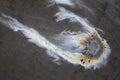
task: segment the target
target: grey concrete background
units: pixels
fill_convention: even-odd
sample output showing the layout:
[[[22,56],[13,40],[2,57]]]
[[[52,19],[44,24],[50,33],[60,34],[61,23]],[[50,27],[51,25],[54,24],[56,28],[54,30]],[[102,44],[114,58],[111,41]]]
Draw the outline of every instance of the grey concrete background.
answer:
[[[16,33],[6,27],[0,23],[0,80],[120,80],[120,28],[120,1],[118,0],[84,0],[85,5],[86,5],[94,11],[95,15],[94,17],[90,12],[84,9],[80,9],[79,7],[73,8],[66,6],[65,7],[81,16],[88,18],[89,21],[95,26],[104,30],[105,34],[103,34],[100,32],[102,36],[103,37],[108,40],[108,44],[109,44],[112,50],[112,54],[110,56],[107,66],[104,67],[100,69],[94,70],[85,70],[83,67],[79,66],[75,66],[65,61],[59,61],[63,64],[60,66],[52,62],[52,58],[49,57],[44,49],[40,48],[33,44],[28,42],[26,38],[20,33]],[[54,34],[60,33],[63,29],[79,30],[80,28],[78,24],[71,24],[67,21],[56,23],[54,22],[55,17],[53,17],[57,9],[56,5],[54,6],[47,7],[47,1],[45,0],[0,0],[0,13],[4,12],[6,14],[16,18],[21,22],[31,27],[33,27],[39,31],[45,36],[48,38]]]

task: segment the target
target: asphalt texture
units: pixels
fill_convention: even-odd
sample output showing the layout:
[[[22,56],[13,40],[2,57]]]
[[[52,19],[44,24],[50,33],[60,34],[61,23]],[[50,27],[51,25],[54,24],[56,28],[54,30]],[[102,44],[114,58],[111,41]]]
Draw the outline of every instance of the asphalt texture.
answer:
[[[93,14],[86,10],[78,7],[74,8],[71,8],[67,6],[61,5],[81,16],[86,18],[96,27],[101,29],[105,32],[103,33],[99,31],[102,37],[106,39],[112,50],[111,54],[108,60],[108,64],[105,66],[99,69],[93,70],[92,69],[88,70],[85,69],[79,65],[76,66],[67,62],[63,60],[59,61],[63,64],[61,65],[57,65],[56,63],[52,62],[53,58],[52,58],[46,54],[46,50],[37,46],[32,43],[29,43],[27,40],[21,33],[17,32],[17,33],[11,30],[4,25],[0,23],[0,80],[120,80],[120,27],[120,1],[118,0],[84,0],[85,5],[86,5],[91,9],[93,10],[94,14]],[[0,0],[0,13],[4,13],[17,19],[22,23],[28,26],[32,27],[36,29],[47,38],[49,39],[52,35],[60,33],[63,29],[68,29],[76,31],[80,29],[80,25],[73,23],[69,23],[68,21],[60,22],[56,23],[54,15],[58,9],[56,5],[48,7],[47,4],[48,4],[46,0]]]

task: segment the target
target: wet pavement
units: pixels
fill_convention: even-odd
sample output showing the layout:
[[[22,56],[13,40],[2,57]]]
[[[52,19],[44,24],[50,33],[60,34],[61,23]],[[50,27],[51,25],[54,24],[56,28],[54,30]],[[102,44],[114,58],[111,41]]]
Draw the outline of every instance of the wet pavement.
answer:
[[[120,1],[118,0],[101,0],[103,1],[97,0],[94,1],[90,0],[84,0],[84,5],[86,5],[94,12],[92,13],[84,7],[80,8],[77,4],[75,8],[73,8],[62,5],[63,6],[81,16],[86,18],[96,27],[101,29],[105,32],[103,33],[99,31],[99,32],[108,42],[112,50],[112,52],[109,58],[108,63],[107,65],[99,69],[93,70],[87,70],[80,66],[76,66],[69,63],[63,60],[59,61],[63,64],[60,66],[53,62],[51,57],[47,55],[45,49],[37,47],[37,46],[32,43],[29,43],[25,37],[20,33],[16,33],[11,30],[0,23],[0,80],[119,80],[120,78],[120,53],[119,55],[120,49],[120,18]],[[57,23],[56,24],[54,15],[58,9],[56,5],[47,7],[49,6],[46,0],[0,0],[0,12],[11,16],[17,19],[24,24],[28,26],[32,27],[36,29],[47,38],[49,39],[52,35],[60,33],[61,31],[65,29],[77,31],[82,28],[77,24],[73,23],[69,23],[67,20],[63,22],[59,22]]]

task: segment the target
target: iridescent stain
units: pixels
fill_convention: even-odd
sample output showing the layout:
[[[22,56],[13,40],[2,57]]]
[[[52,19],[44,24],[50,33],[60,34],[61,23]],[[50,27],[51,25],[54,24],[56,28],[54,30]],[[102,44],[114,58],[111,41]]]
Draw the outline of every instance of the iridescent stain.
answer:
[[[100,41],[96,38],[90,38],[92,39],[88,39],[85,44],[86,46],[85,50],[84,48],[84,53],[82,54],[84,54],[91,57],[96,56],[100,54],[103,48]]]

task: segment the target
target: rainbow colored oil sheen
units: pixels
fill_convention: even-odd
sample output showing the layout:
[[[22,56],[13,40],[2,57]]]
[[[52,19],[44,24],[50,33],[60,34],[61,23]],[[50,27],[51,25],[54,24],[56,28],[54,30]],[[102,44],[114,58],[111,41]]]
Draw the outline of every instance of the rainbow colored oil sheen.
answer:
[[[86,45],[90,44],[92,45],[88,47],[94,48],[94,53],[93,50],[90,54],[90,50],[89,48],[89,52],[88,56],[96,56],[100,54],[103,48],[102,43],[96,38],[92,38],[94,39],[90,39],[86,41],[85,45],[88,46]],[[92,44],[91,42],[92,40]],[[96,46],[96,47],[95,48],[95,46]]]

